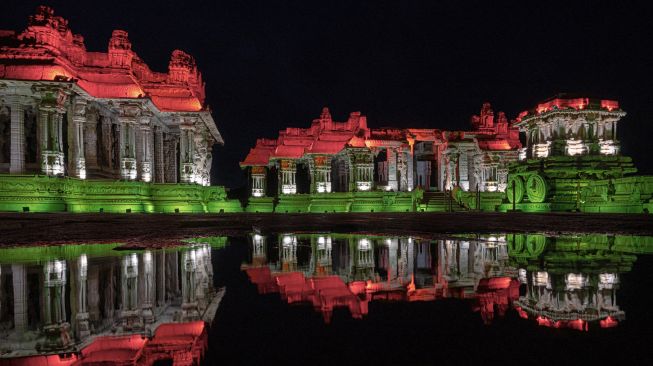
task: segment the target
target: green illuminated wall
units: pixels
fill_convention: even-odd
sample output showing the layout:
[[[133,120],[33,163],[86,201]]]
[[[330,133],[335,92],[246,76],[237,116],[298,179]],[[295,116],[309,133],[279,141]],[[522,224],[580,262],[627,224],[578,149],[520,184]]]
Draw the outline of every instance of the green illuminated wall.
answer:
[[[554,237],[549,237],[542,234],[507,234],[509,256],[513,265],[533,271],[539,270],[542,265],[546,265],[546,270],[551,273],[559,273],[580,272],[587,273],[624,272],[630,271],[637,254],[653,254],[653,237],[641,236],[592,234],[586,235],[566,235]]]
[[[576,157],[566,156],[556,156],[543,159],[534,159],[514,164],[510,167],[507,192],[503,203],[496,208],[500,211],[512,210],[514,197],[515,209],[526,212],[570,211],[620,213],[634,213],[651,212],[653,192],[653,176],[635,176],[636,169],[629,157],[616,156],[589,155]]]
[[[420,196],[418,191],[410,192],[394,192],[372,191],[370,192],[339,192],[308,194],[280,195],[277,202],[274,212],[281,213],[297,213],[301,212],[320,213],[359,212],[414,212],[418,200]]]
[[[130,212],[135,213],[153,213],[157,212],[168,213],[200,213],[243,212],[239,201],[227,199],[224,187],[216,186],[205,187],[193,184],[158,184],[139,182],[100,180],[83,180],[66,177],[0,175],[0,211],[17,212],[74,212],[78,213],[97,212],[120,213]]]

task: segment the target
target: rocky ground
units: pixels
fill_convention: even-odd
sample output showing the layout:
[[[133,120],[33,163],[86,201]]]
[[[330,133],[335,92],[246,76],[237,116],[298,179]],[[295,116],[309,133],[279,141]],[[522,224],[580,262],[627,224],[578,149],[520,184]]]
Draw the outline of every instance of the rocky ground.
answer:
[[[254,229],[264,233],[300,231],[365,232],[427,236],[469,232],[484,233],[496,232],[599,233],[653,235],[653,215],[555,213],[543,214],[521,213],[463,213],[410,213],[314,214],[217,214],[213,215],[155,214],[73,214],[65,213],[43,214],[0,214],[0,246],[62,244],[68,243],[115,242],[124,242],[131,246],[159,247],[177,244],[179,239],[206,236],[235,235],[250,233]]]

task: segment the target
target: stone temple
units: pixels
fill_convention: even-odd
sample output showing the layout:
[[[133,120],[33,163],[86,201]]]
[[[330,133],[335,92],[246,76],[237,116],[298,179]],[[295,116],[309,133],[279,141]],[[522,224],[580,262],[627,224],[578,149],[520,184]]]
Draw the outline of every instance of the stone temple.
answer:
[[[621,155],[616,125],[625,114],[617,101],[562,94],[541,102],[510,121],[504,112],[494,112],[490,104],[485,102],[467,130],[451,131],[434,128],[371,128],[365,115],[354,111],[343,121],[334,120],[327,107],[306,127],[287,127],[274,138],[259,138],[240,165],[247,175],[249,196],[229,200],[224,186],[210,186],[212,145],[224,143],[205,101],[205,85],[193,57],[179,49],[172,52],[167,73],[153,72],[133,50],[126,31],[113,30],[106,52],[87,52],[82,35],[72,34],[67,21],[43,5],[30,18],[25,31],[0,31],[0,211],[37,212],[280,212],[432,212],[469,210],[542,212],[555,211],[610,212],[650,212],[653,207],[653,176],[639,176],[631,158]]]
[[[327,107],[309,128],[287,128],[281,131],[276,139],[259,139],[240,165],[249,172],[251,197],[247,209],[253,211],[300,212],[447,211],[462,209],[490,211],[519,210],[529,212],[564,211],[609,212],[650,212],[653,193],[653,178],[633,175],[637,171],[629,157],[620,155],[620,145],[617,135],[617,123],[626,114],[615,100],[570,97],[562,94],[545,101],[509,121],[503,112],[494,113],[489,103],[483,104],[479,115],[472,116],[470,131],[445,131],[437,129],[387,128],[370,128],[364,115],[354,111],[345,122],[334,122]]]
[[[205,85],[193,57],[180,50],[173,50],[166,73],[152,71],[133,49],[126,30],[113,30],[106,52],[87,52],[82,36],[71,31],[67,20],[55,14],[51,8],[41,5],[29,19],[27,28],[22,31],[0,31],[0,172],[17,176],[32,175],[84,179],[153,183],[191,183],[209,187],[213,144],[224,143],[205,101]],[[134,211],[148,210],[133,206]]]
[[[42,6],[29,19],[29,26],[23,32],[3,31],[0,35],[1,48],[0,57],[0,117],[2,129],[0,137],[0,170],[14,174],[39,173],[55,176],[65,175],[80,178],[116,178],[149,182],[183,182],[210,185],[211,145],[223,142],[205,102],[205,87],[193,57],[180,50],[172,51],[167,73],[153,72],[133,50],[127,32],[114,29],[106,52],[91,52],[86,50],[83,37],[72,33],[66,20],[54,14],[52,9]]]

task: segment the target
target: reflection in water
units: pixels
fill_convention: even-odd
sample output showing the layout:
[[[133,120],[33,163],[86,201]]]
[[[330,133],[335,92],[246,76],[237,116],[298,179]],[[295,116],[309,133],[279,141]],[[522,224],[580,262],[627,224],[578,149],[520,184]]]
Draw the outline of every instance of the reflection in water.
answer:
[[[565,236],[553,238],[542,235],[520,235],[511,238],[510,247],[512,261],[521,267],[518,278],[525,288],[525,295],[515,302],[515,307],[521,317],[534,319],[540,325],[548,327],[584,330],[596,325],[603,328],[615,327],[625,319],[625,313],[617,305],[617,293],[620,283],[621,274],[630,271],[636,259],[635,253],[651,253],[650,238],[638,237],[593,235],[583,236]]]
[[[493,319],[495,311],[503,315],[511,302],[519,298],[519,282],[511,277],[517,271],[508,266],[508,250],[505,236],[493,236],[482,239],[461,239],[432,241],[415,239],[410,237],[388,237],[332,234],[328,235],[317,234],[305,235],[293,234],[281,235],[276,242],[268,245],[266,237],[254,233],[252,237],[252,255],[250,264],[245,266],[250,279],[256,284],[260,293],[280,292],[282,298],[289,303],[303,302],[312,303],[315,309],[323,314],[325,321],[329,323],[334,307],[347,307],[354,318],[360,318],[368,313],[368,302],[376,300],[427,301],[450,297],[475,300],[475,306],[488,323]]]
[[[650,254],[653,250],[653,239],[644,237],[595,235],[550,237],[536,234],[477,235],[438,240],[427,240],[408,237],[332,234],[290,234],[268,237],[257,234],[251,235],[251,260],[242,266],[261,294],[278,292],[283,300],[289,303],[309,303],[323,315],[325,322],[330,323],[334,307],[347,307],[354,318],[361,318],[368,313],[369,302],[376,300],[411,301],[431,301],[444,298],[455,298],[468,300],[487,325],[497,316],[502,316],[513,307],[521,317],[548,327],[587,330],[591,327],[615,327],[626,317],[617,304],[617,295],[622,273],[630,271],[636,259],[635,254]]]
[[[167,359],[177,364],[198,364],[206,349],[208,336],[205,322],[212,320],[222,295],[214,290],[210,245],[199,241],[189,246],[172,250],[119,251],[113,250],[116,245],[74,245],[55,247],[39,247],[0,249],[0,360],[12,357],[11,364],[69,364],[73,365],[111,363],[148,365]]]

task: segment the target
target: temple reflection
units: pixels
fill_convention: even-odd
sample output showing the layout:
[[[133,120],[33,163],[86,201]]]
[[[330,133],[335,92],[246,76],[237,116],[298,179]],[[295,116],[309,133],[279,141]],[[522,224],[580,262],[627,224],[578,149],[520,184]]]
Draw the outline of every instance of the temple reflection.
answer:
[[[75,245],[0,249],[0,335],[1,339],[0,360],[11,358],[11,364],[92,364],[111,363],[148,365],[158,361],[169,360],[177,364],[199,364],[207,344],[206,322],[212,320],[222,295],[214,289],[210,244],[198,241],[186,247],[166,250],[113,250],[117,245]]]
[[[587,331],[591,327],[611,328],[616,326],[625,319],[625,313],[617,303],[617,294],[621,281],[622,274],[629,272],[637,258],[635,254],[651,254],[651,239],[643,237],[589,235],[585,236],[565,236],[553,238],[535,234],[516,236],[510,239],[511,259],[519,267],[519,279],[525,288],[525,294],[515,302],[515,307],[521,317],[534,320],[541,326],[557,328],[568,328]]]
[[[368,303],[375,300],[426,301],[449,297],[476,300],[475,309],[481,311],[484,319],[491,321],[497,304],[503,314],[511,302],[519,298],[519,282],[510,276],[516,273],[516,269],[509,267],[506,236],[492,236],[487,238],[470,240],[426,240],[409,237],[388,237],[369,235],[320,234],[301,234],[287,233],[272,239],[255,233],[251,237],[251,259],[243,267],[260,293],[279,292],[282,299],[290,303],[312,303],[317,311],[321,311],[326,322],[330,321],[334,307],[347,307],[354,318],[359,318],[368,313]]]
[[[279,293],[282,300],[290,303],[310,303],[330,323],[334,307],[347,307],[354,318],[361,318],[368,313],[369,302],[377,300],[404,301],[433,301],[446,298],[456,298],[467,302],[487,325],[513,308],[518,315],[542,326],[586,330],[595,327],[614,327],[625,319],[625,313],[617,303],[617,293],[624,273],[631,270],[637,254],[650,254],[653,250],[653,239],[648,237],[592,235],[551,237],[539,234],[471,235],[434,239],[394,236],[288,233],[275,236],[250,235],[250,258],[242,267],[261,294]]]

